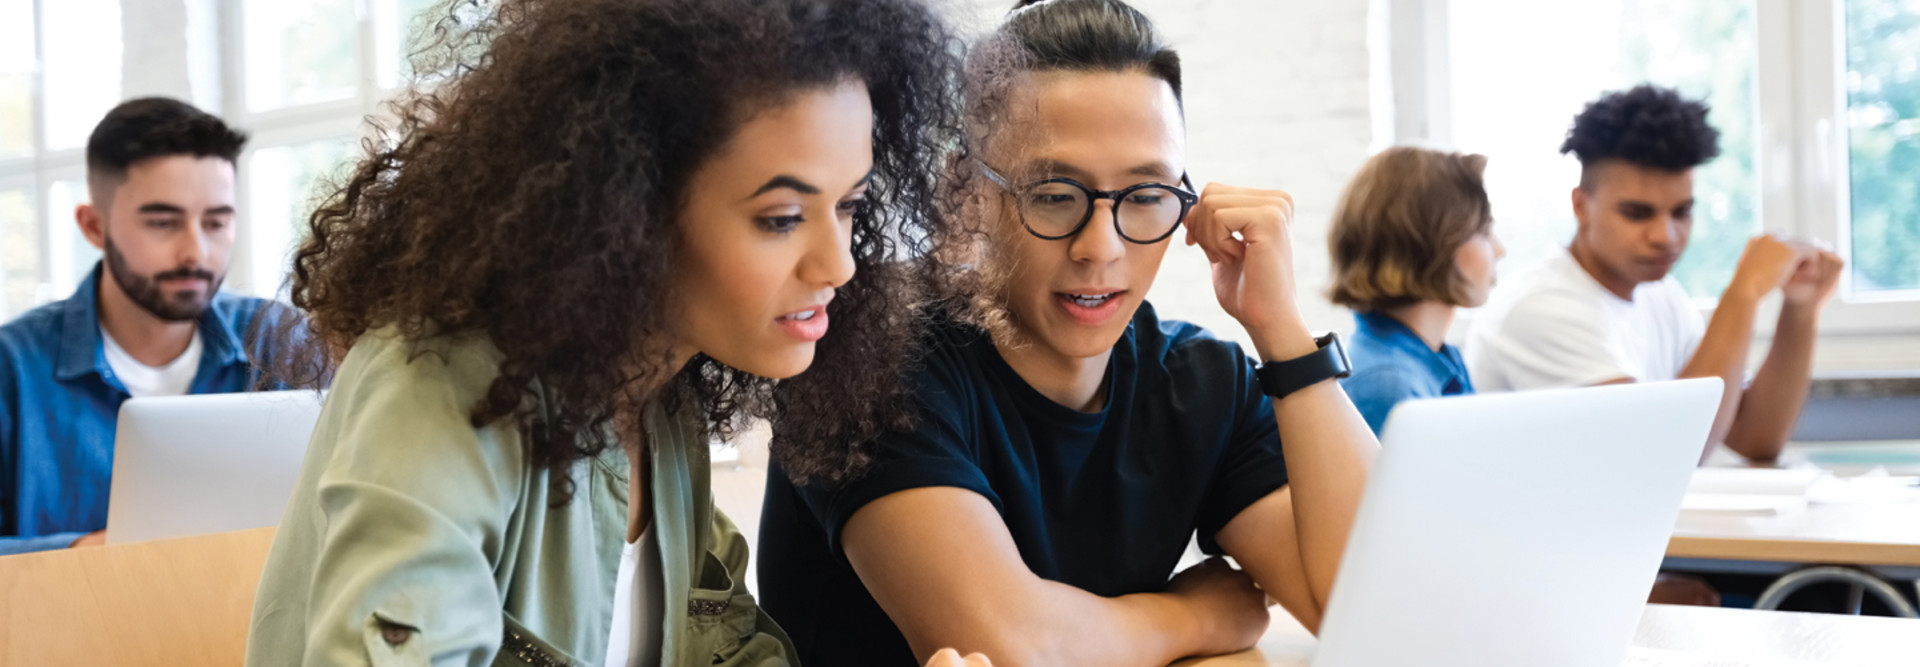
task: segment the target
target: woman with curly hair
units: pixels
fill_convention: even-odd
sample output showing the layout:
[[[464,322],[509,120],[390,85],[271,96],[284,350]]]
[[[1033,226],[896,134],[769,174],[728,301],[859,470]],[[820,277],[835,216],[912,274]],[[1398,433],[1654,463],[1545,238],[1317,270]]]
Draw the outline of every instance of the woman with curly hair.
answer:
[[[707,442],[749,416],[774,420],[774,452],[795,475],[837,480],[861,463],[845,446],[904,423],[901,365],[917,333],[925,265],[900,263],[946,233],[932,181],[957,126],[952,38],[937,16],[915,0],[502,0],[458,3],[437,22],[417,70],[444,79],[396,103],[397,123],[312,216],[291,277],[292,302],[307,311],[307,363],[281,370],[291,380],[333,380],[303,471],[273,546],[252,615],[248,664],[791,665],[791,644],[745,591],[746,542],[711,500]]]

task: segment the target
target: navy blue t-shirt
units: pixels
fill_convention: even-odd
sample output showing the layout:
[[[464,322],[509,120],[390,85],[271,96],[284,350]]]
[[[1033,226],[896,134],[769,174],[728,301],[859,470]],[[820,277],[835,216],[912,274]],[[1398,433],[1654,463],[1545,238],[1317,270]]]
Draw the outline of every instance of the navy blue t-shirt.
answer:
[[[844,484],[795,487],[777,465],[770,471],[757,553],[760,602],[796,643],[803,665],[919,665],[903,636],[867,591],[841,552],[840,531],[856,510],[885,495],[920,487],[958,487],[984,495],[1001,514],[1028,568],[1039,576],[1106,597],[1163,590],[1196,530],[1205,549],[1217,553],[1213,535],[1242,510],[1288,482],[1271,401],[1259,391],[1253,364],[1238,345],[1218,340],[1192,323],[1159,320],[1150,305],[1143,304],[1115,348],[1109,365],[1108,400],[1102,413],[1085,413],[1054,403],[1020,378],[980,330],[952,323],[935,328],[926,356],[910,381],[921,411],[914,431],[887,435],[874,444],[875,461],[865,474]]]

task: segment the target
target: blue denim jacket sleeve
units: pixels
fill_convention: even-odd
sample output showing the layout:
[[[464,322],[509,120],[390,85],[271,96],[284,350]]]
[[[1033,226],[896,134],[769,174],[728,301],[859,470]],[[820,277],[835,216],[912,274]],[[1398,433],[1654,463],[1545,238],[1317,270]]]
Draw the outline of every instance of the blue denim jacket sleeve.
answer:
[[[21,425],[14,415],[20,407],[21,388],[15,377],[15,365],[9,355],[0,350],[0,383],[5,389],[0,395],[4,397],[0,402],[0,465],[0,496],[0,556],[13,555],[66,548],[74,541],[86,535],[86,532],[63,532],[50,534],[25,536],[15,535],[10,517],[14,516],[14,506],[19,501],[10,490],[14,488],[12,478],[18,468],[11,464],[19,454],[16,430]]]
[[[0,556],[12,555],[62,549],[69,547],[73,542],[88,534],[83,532],[74,532],[22,537],[0,537]]]

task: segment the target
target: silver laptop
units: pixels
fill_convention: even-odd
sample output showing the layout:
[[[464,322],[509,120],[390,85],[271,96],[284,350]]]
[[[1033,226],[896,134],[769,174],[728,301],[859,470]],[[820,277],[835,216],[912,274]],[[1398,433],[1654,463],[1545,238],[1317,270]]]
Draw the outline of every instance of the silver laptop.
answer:
[[[1694,380],[1410,401],[1391,412],[1323,622],[1313,667],[1451,666],[1470,667],[1619,667],[1625,658],[1721,396],[1719,379]]]
[[[109,500],[106,542],[122,543],[271,526],[278,524],[295,483],[321,407],[321,396],[311,390],[138,398],[124,402],[119,413]]]

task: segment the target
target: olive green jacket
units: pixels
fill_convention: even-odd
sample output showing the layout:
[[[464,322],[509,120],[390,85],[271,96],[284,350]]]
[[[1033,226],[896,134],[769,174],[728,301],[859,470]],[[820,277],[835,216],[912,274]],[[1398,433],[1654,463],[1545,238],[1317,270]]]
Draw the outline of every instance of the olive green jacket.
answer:
[[[481,335],[442,337],[420,343],[419,353],[384,329],[358,340],[337,374],[268,559],[252,612],[246,664],[256,667],[299,665],[594,665],[604,661],[618,569],[628,526],[628,460],[619,446],[571,467],[575,492],[571,501],[553,508],[552,471],[531,465],[521,432],[509,419],[476,429],[467,415],[497,374],[502,354]],[[671,418],[656,406],[647,417],[652,523],[660,543],[665,610],[662,626],[662,664],[773,667],[795,664],[790,641],[757,606],[744,585],[748,553],[743,536],[711,502],[708,442],[697,422]]]

